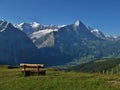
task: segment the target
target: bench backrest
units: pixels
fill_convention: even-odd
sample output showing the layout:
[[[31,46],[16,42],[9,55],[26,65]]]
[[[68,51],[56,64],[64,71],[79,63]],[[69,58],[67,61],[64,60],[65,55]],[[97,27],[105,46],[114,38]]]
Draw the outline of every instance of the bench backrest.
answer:
[[[44,64],[20,64],[20,67],[23,68],[44,68]]]

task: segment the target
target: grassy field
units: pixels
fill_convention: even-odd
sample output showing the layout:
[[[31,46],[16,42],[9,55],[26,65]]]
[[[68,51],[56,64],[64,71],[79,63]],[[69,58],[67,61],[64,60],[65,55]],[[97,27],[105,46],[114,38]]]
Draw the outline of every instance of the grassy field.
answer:
[[[19,68],[17,69],[8,69],[5,67],[1,67],[0,70],[0,90],[120,90],[120,74],[110,75],[94,74],[87,73],[73,72],[56,71],[52,69],[47,69],[46,76],[35,76],[23,77],[25,76],[21,73]]]

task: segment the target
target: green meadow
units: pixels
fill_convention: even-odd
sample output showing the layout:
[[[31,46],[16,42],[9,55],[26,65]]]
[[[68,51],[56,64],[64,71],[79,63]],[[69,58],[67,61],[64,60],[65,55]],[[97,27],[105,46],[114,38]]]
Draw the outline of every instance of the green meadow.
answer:
[[[19,68],[15,69],[9,69],[6,67],[0,67],[0,90],[120,90],[120,74],[107,74],[89,73],[76,72],[72,71],[68,72],[63,71],[59,71],[49,68],[46,69],[46,75],[44,76],[40,76],[34,75],[25,77],[24,74],[21,73]]]

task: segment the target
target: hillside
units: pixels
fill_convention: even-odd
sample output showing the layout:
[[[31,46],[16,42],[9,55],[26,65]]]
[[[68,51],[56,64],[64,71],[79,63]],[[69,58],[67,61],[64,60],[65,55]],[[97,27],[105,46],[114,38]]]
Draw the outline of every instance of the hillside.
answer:
[[[112,74],[116,73],[120,73],[120,58],[117,59],[113,58],[104,58],[104,59],[92,61],[87,63],[81,64],[77,66],[75,66],[71,68],[70,69],[70,70],[84,72],[90,72],[105,73],[112,73]]]
[[[21,73],[19,68],[17,69],[8,69],[5,67],[0,67],[0,90],[33,90],[119,90],[120,88],[120,79],[119,74],[110,75],[112,74],[106,75],[94,73],[92,74],[88,73],[70,72],[56,71],[53,69],[48,69],[50,68],[45,69],[47,70],[46,76],[34,76],[24,77]]]

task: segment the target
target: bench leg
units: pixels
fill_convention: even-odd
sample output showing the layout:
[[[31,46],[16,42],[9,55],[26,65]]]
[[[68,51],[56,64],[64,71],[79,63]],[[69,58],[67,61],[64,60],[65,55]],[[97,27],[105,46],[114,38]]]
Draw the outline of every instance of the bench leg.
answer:
[[[24,75],[25,74],[24,76],[29,76],[30,75],[30,71],[25,71]]]
[[[39,73],[42,75],[46,75],[46,73],[47,72],[43,71]]]

